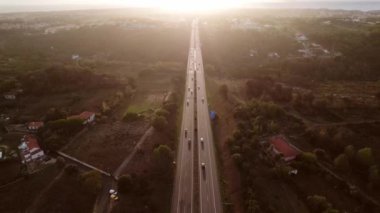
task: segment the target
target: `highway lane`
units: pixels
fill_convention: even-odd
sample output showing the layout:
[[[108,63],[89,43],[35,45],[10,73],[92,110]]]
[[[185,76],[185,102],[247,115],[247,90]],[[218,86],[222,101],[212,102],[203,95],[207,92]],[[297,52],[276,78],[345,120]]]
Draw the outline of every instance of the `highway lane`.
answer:
[[[199,162],[198,168],[199,170],[199,187],[200,193],[199,197],[200,213],[219,213],[223,211],[222,207],[218,176],[214,144],[210,122],[208,106],[203,64],[198,23],[197,21],[194,27],[195,35],[196,63],[197,67],[196,73],[197,99],[196,103],[197,111],[198,144]],[[201,165],[203,163],[206,165],[203,169]]]
[[[171,211],[173,213],[190,213],[194,211],[193,206],[194,181],[193,179],[194,175],[193,156],[195,134],[194,129],[194,108],[195,104],[194,83],[195,83],[194,72],[194,44],[195,35],[192,30],[190,41],[190,45],[187,68],[185,96],[183,106],[183,110],[180,139],[179,140],[178,151],[176,163],[176,172]]]

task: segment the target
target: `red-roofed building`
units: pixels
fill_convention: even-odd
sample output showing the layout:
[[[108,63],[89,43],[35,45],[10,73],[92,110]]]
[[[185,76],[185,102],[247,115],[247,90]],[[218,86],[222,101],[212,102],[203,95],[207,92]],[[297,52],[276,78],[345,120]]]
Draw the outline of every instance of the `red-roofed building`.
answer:
[[[36,137],[32,135],[24,135],[22,139],[21,138],[21,143],[18,148],[19,148],[23,164],[24,163],[28,163],[32,161],[38,160],[44,157],[44,153],[42,149],[41,149],[39,145]]]
[[[272,152],[272,154],[276,155],[280,155],[285,162],[288,162],[296,158],[300,153],[300,151],[294,146],[288,142],[284,136],[280,135],[276,136],[274,136],[269,139],[268,141],[270,145],[270,148]]]
[[[83,120],[83,123],[84,125],[90,123],[94,122],[95,118],[95,115],[97,115],[93,112],[85,111],[81,113],[82,114],[70,116],[66,119],[78,119]]]
[[[44,126],[44,122],[29,122],[27,125],[28,130],[35,131],[36,131],[42,127]]]

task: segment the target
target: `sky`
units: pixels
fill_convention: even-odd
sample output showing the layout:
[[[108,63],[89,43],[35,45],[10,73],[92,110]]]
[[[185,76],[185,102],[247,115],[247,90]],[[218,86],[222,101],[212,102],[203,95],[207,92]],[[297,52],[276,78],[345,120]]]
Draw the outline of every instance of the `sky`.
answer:
[[[63,5],[75,5],[66,9],[82,9],[99,7],[97,8],[114,7],[147,7],[167,9],[178,11],[205,11],[217,9],[224,9],[240,7],[249,5],[250,6],[276,2],[282,3],[282,5],[276,4],[282,7],[289,3],[294,5],[291,7],[306,7],[306,8],[322,6],[321,4],[311,2],[317,2],[334,3],[339,2],[338,4],[345,2],[347,3],[352,2],[356,2],[355,5],[349,8],[345,8],[340,5],[332,9],[355,9],[366,6],[363,10],[372,10],[372,3],[368,4],[368,2],[372,2],[378,4],[376,9],[380,9],[380,0],[0,0],[0,13],[6,11],[29,11],[34,10],[31,6],[35,7],[46,7],[45,10],[56,9],[64,9]],[[13,7],[15,6],[24,8],[21,9],[12,9],[6,10],[8,6]],[[322,5],[326,8],[329,8],[329,6]],[[49,6],[55,6],[55,9]]]
[[[118,4],[141,5],[153,5],[165,3],[170,3],[174,2],[179,3],[185,2],[187,3],[195,1],[193,0],[0,0],[0,4],[28,5],[33,4]],[[203,2],[227,2],[231,3],[236,2],[240,3],[261,2],[292,2],[299,1],[303,2],[312,1],[344,1],[351,2],[356,0],[203,0]],[[380,0],[367,0],[370,1],[380,1]],[[361,1],[357,0],[355,1]]]

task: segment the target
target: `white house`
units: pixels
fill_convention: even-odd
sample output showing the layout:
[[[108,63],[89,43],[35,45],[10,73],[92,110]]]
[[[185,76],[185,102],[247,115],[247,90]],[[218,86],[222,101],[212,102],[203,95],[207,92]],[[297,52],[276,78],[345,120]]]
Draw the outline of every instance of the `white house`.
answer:
[[[21,144],[17,147],[19,148],[22,160],[22,163],[28,163],[32,161],[38,160],[44,157],[44,153],[42,149],[40,147],[36,138],[32,135],[25,135],[21,140]]]

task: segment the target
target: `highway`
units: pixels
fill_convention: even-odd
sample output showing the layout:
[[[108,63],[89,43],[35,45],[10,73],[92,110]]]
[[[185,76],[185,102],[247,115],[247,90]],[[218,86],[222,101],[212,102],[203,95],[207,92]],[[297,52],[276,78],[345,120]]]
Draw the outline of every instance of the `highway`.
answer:
[[[195,117],[194,112],[195,100],[194,87],[195,89],[194,66],[193,62],[194,56],[194,32],[192,31],[189,51],[187,69],[185,99],[184,97],[182,122],[176,164],[176,172],[171,211],[174,213],[189,213],[193,212],[194,196],[193,197],[194,189],[194,170],[193,161],[194,153],[193,155],[195,134],[194,129],[194,121]]]
[[[172,213],[186,213],[190,212],[211,213],[220,213],[223,211],[222,207],[215,154],[215,150],[210,122],[207,100],[200,39],[198,27],[198,20],[194,20],[192,24],[187,70],[186,84],[181,131],[178,149],[176,173],[175,182],[172,200]]]
[[[197,113],[197,129],[199,145],[198,147],[199,159],[199,186],[200,193],[199,194],[199,199],[200,213],[219,213],[223,211],[222,207],[218,176],[214,144],[211,126],[208,106],[206,89],[202,55],[200,38],[199,33],[198,23],[197,21],[194,28],[195,34],[196,58],[195,62],[197,66],[196,74],[197,92],[197,99],[196,103]],[[205,168],[202,168],[201,163],[205,163]]]

